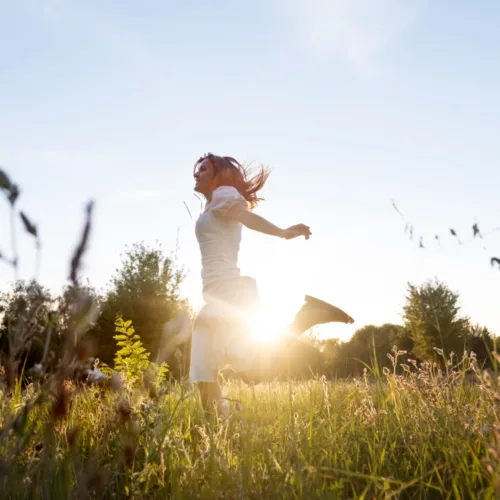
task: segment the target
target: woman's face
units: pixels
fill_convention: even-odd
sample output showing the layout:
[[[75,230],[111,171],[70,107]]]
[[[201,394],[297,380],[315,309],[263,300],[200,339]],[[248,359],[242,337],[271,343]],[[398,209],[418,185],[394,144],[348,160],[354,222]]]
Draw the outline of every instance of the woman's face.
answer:
[[[213,190],[215,173],[212,163],[209,159],[205,159],[199,163],[194,175],[195,181],[195,185],[194,190],[206,196],[211,194]]]

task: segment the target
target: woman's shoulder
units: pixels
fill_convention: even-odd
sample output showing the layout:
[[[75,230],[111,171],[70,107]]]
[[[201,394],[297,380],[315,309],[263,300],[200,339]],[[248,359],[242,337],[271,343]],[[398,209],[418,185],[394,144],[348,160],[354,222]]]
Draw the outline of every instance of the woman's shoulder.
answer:
[[[212,199],[210,204],[213,210],[223,212],[230,208],[232,206],[236,204],[243,204],[247,207],[247,202],[240,192],[236,188],[232,186],[227,186],[223,185],[215,189],[212,194]]]
[[[225,185],[223,185],[218,187],[213,191],[212,196],[213,197],[217,197],[238,196],[243,197],[239,191],[233,186]]]

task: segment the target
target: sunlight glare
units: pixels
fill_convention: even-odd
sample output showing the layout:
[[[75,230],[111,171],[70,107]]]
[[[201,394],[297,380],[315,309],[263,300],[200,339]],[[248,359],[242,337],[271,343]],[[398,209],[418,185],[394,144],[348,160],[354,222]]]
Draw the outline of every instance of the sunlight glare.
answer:
[[[287,321],[281,317],[283,316],[274,311],[269,311],[263,310],[256,314],[252,323],[252,330],[255,340],[262,345],[269,345],[278,343],[287,325]]]

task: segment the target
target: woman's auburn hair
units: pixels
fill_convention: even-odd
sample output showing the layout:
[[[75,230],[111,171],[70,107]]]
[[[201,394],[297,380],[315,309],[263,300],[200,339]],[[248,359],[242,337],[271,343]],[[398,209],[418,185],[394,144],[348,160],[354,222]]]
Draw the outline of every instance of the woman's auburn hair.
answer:
[[[266,167],[260,166],[256,169],[249,165],[245,166],[241,164],[234,158],[227,156],[218,156],[211,153],[208,153],[198,159],[194,166],[194,172],[203,160],[209,160],[213,167],[215,184],[216,188],[222,186],[233,186],[243,196],[248,203],[250,210],[254,209],[257,205],[259,201],[263,201],[265,199],[257,196],[257,194],[264,186],[270,174],[270,170]]]

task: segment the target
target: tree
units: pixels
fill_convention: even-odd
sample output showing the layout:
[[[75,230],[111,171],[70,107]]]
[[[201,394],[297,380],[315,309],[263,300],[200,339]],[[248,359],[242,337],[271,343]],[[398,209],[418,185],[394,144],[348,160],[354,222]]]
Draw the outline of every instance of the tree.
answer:
[[[380,326],[374,325],[367,325],[357,330],[353,335],[350,340],[342,343],[335,339],[324,342],[322,349],[324,353],[327,370],[330,374],[340,377],[357,376],[361,374],[366,366],[375,371],[380,370],[384,366],[391,367],[391,361],[386,354],[391,353],[394,345],[400,350],[408,350],[411,343],[407,330],[400,325],[387,323]]]
[[[111,365],[116,349],[116,345],[114,341],[115,319],[120,316],[131,320],[140,335],[146,350],[151,353],[151,360],[155,360],[163,338],[165,324],[181,309],[187,306],[186,302],[181,299],[179,293],[179,287],[184,276],[183,272],[175,266],[173,259],[165,257],[161,249],[148,247],[142,243],[136,243],[126,252],[121,265],[111,280],[109,289],[102,302],[102,310],[96,326],[90,331],[93,337],[99,344],[99,358]],[[175,370],[177,363],[167,358],[168,364]]]
[[[323,359],[326,370],[330,370],[332,366],[337,362],[337,356],[341,343],[338,338],[328,338],[320,342],[320,349],[323,355]]]
[[[83,296],[90,302],[95,303],[99,308],[102,304],[103,299],[92,285],[87,280],[87,284],[79,284],[76,286],[70,282],[63,287],[61,294],[54,300],[57,305],[58,321],[60,322],[61,330],[67,330],[70,326],[72,308],[73,308],[76,301]]]
[[[306,335],[301,337],[292,339],[288,346],[282,359],[281,366],[278,365],[279,377],[285,380],[287,377],[307,379],[316,374],[322,375],[324,372],[324,358],[320,348],[319,342],[313,335]]]
[[[410,283],[408,285],[408,293],[403,311],[404,322],[414,343],[413,352],[418,359],[431,359],[434,355],[434,348],[441,348],[448,354],[453,350],[456,354],[463,352],[465,340],[470,327],[468,318],[460,317],[459,296],[439,280],[429,281],[420,286],[416,286]]]
[[[493,366],[493,353],[496,352],[498,353],[500,349],[500,345],[491,332],[486,327],[482,327],[476,324],[477,325],[472,325],[467,333],[465,347],[467,350],[475,353],[478,361],[479,365],[485,368]]]
[[[14,283],[11,291],[0,293],[0,313],[2,317],[0,323],[0,348],[3,366],[8,366],[11,371],[8,377],[16,377],[20,362],[26,361],[26,369],[30,368],[33,364],[41,362],[44,356],[48,358],[57,348],[60,338],[60,329],[54,314],[55,302],[47,289],[34,280],[30,281],[19,280]],[[51,326],[51,333],[48,337],[49,326]],[[46,340],[51,341],[46,347]]]

